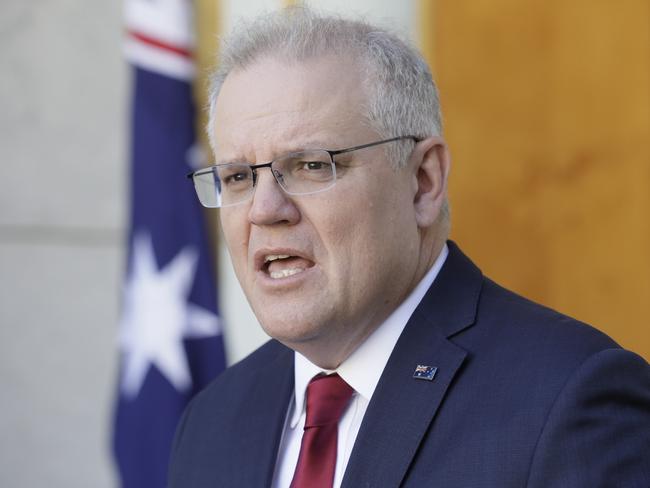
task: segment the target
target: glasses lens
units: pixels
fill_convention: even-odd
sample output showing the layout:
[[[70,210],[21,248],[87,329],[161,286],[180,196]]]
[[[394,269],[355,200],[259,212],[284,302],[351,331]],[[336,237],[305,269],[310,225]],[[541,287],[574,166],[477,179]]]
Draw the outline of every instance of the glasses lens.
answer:
[[[335,181],[335,167],[331,160],[329,153],[323,150],[314,150],[297,153],[294,153],[278,159],[273,163],[273,169],[278,181],[287,193],[294,194],[306,194],[319,192],[328,189],[334,185]]]
[[[253,188],[253,180],[251,168],[246,164],[239,164],[235,163],[216,166],[194,175],[194,181],[197,194],[202,205],[209,208],[215,208],[227,206],[235,204],[247,199]]]
[[[209,208],[215,208],[220,206],[220,192],[218,189],[218,181],[213,167],[208,169],[203,170],[194,174],[193,179],[196,192],[202,205]]]
[[[253,180],[253,172],[248,164],[240,163],[231,163],[216,166],[217,182],[218,193],[220,193],[221,202],[220,207],[235,204],[247,199],[252,192],[254,183]]]

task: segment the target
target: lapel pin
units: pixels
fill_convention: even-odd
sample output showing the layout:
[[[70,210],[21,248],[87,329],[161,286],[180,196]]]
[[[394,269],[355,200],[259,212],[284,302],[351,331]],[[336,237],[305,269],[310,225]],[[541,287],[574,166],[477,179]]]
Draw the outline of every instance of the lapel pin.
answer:
[[[417,365],[417,366],[413,375],[413,378],[418,379],[426,380],[430,381],[433,380],[435,375],[437,371],[437,367],[430,366],[424,365]]]

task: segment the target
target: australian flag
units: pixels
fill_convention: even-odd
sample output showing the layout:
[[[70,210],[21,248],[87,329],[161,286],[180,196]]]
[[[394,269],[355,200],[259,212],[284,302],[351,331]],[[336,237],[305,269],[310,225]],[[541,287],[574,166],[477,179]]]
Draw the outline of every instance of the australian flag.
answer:
[[[192,58],[193,38],[191,1],[187,0],[126,0],[127,30],[126,53],[132,66],[133,84],[131,191],[131,210],[127,269],[119,337],[121,363],[113,445],[122,488],[161,488],[165,486],[171,444],[179,417],[189,400],[225,367],[223,344],[217,307],[214,265],[209,250],[204,219],[192,186],[184,176],[196,166],[195,124],[191,85],[194,74]]]

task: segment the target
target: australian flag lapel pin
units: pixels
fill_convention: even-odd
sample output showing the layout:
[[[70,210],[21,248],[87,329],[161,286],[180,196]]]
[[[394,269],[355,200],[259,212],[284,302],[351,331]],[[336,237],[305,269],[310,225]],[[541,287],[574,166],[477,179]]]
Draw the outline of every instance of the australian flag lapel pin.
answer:
[[[412,378],[426,380],[430,381],[434,379],[437,369],[436,367],[424,365],[417,365]]]

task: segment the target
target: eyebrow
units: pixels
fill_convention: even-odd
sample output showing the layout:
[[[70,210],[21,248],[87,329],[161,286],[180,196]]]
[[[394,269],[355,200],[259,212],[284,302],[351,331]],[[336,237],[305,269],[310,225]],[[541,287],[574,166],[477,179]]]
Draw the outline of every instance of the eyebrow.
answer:
[[[322,139],[307,139],[306,142],[302,142],[299,144],[293,144],[286,146],[283,150],[275,152],[273,158],[269,160],[259,161],[253,162],[241,157],[225,158],[216,159],[212,164],[218,165],[223,164],[231,163],[262,164],[277,159],[277,158],[285,155],[308,150],[320,149],[329,150],[337,150],[328,144],[322,142]]]

